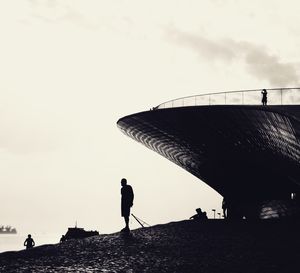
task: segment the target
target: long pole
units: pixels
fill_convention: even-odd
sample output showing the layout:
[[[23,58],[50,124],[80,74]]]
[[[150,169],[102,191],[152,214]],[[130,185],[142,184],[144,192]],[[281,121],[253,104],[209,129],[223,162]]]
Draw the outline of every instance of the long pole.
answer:
[[[211,210],[214,212],[214,220],[215,218],[215,214],[216,210],[214,209]]]
[[[138,220],[138,219],[134,214],[131,214],[139,224],[143,227],[145,226]]]

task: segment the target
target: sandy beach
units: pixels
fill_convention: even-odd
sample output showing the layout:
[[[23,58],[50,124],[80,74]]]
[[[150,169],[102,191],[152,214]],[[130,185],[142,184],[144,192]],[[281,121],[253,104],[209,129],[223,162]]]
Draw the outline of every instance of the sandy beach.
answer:
[[[40,246],[27,251],[5,252],[0,255],[0,272],[137,272],[185,272],[189,273],[194,272],[265,272],[299,272],[300,264],[300,246],[299,223],[266,222],[252,223],[241,222],[235,223],[230,223],[220,220],[209,220],[206,222],[184,221],[133,230],[130,236],[119,233],[96,236],[80,240],[70,240],[60,244]]]

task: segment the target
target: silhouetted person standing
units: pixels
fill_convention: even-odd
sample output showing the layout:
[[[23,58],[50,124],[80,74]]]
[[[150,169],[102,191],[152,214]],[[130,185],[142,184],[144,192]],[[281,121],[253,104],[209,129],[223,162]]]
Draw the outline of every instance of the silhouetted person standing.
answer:
[[[125,227],[122,231],[129,231],[129,221],[130,209],[133,205],[134,194],[131,186],[129,185],[127,185],[127,181],[124,177],[121,181],[122,188],[121,189],[121,214],[125,221],[126,226]]]
[[[29,249],[34,247],[35,245],[35,243],[33,239],[32,240],[30,233],[24,242],[24,246],[26,246],[26,249]]]
[[[266,89],[263,89],[261,93],[262,93],[262,103],[263,105],[267,105],[267,93]]]

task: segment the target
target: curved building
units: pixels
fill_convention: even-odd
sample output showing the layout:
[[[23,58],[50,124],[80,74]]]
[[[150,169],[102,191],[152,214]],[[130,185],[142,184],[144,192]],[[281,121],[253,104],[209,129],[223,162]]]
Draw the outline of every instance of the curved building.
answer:
[[[178,100],[172,101],[172,106],[167,107],[165,103],[151,110],[123,117],[117,123],[122,132],[160,154],[188,171],[206,183],[227,199],[230,217],[263,218],[290,216],[298,215],[300,211],[297,198],[300,193],[300,105],[282,104],[264,106],[258,105],[225,104],[197,105],[195,97],[188,98],[196,104],[192,105],[185,104],[178,107]],[[282,103],[282,89],[273,91],[278,93]],[[215,94],[220,95],[230,96],[232,92]],[[239,98],[241,93],[236,92]],[[248,90],[243,96],[248,95]]]

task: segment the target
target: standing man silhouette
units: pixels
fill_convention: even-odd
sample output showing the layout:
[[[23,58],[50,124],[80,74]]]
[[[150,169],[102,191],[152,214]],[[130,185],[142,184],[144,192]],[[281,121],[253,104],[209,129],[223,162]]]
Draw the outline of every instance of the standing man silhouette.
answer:
[[[129,231],[129,221],[130,209],[133,205],[134,194],[131,186],[129,185],[127,185],[127,180],[124,178],[122,178],[121,183],[122,188],[121,189],[121,214],[125,221],[126,226],[125,227],[122,231]]]

